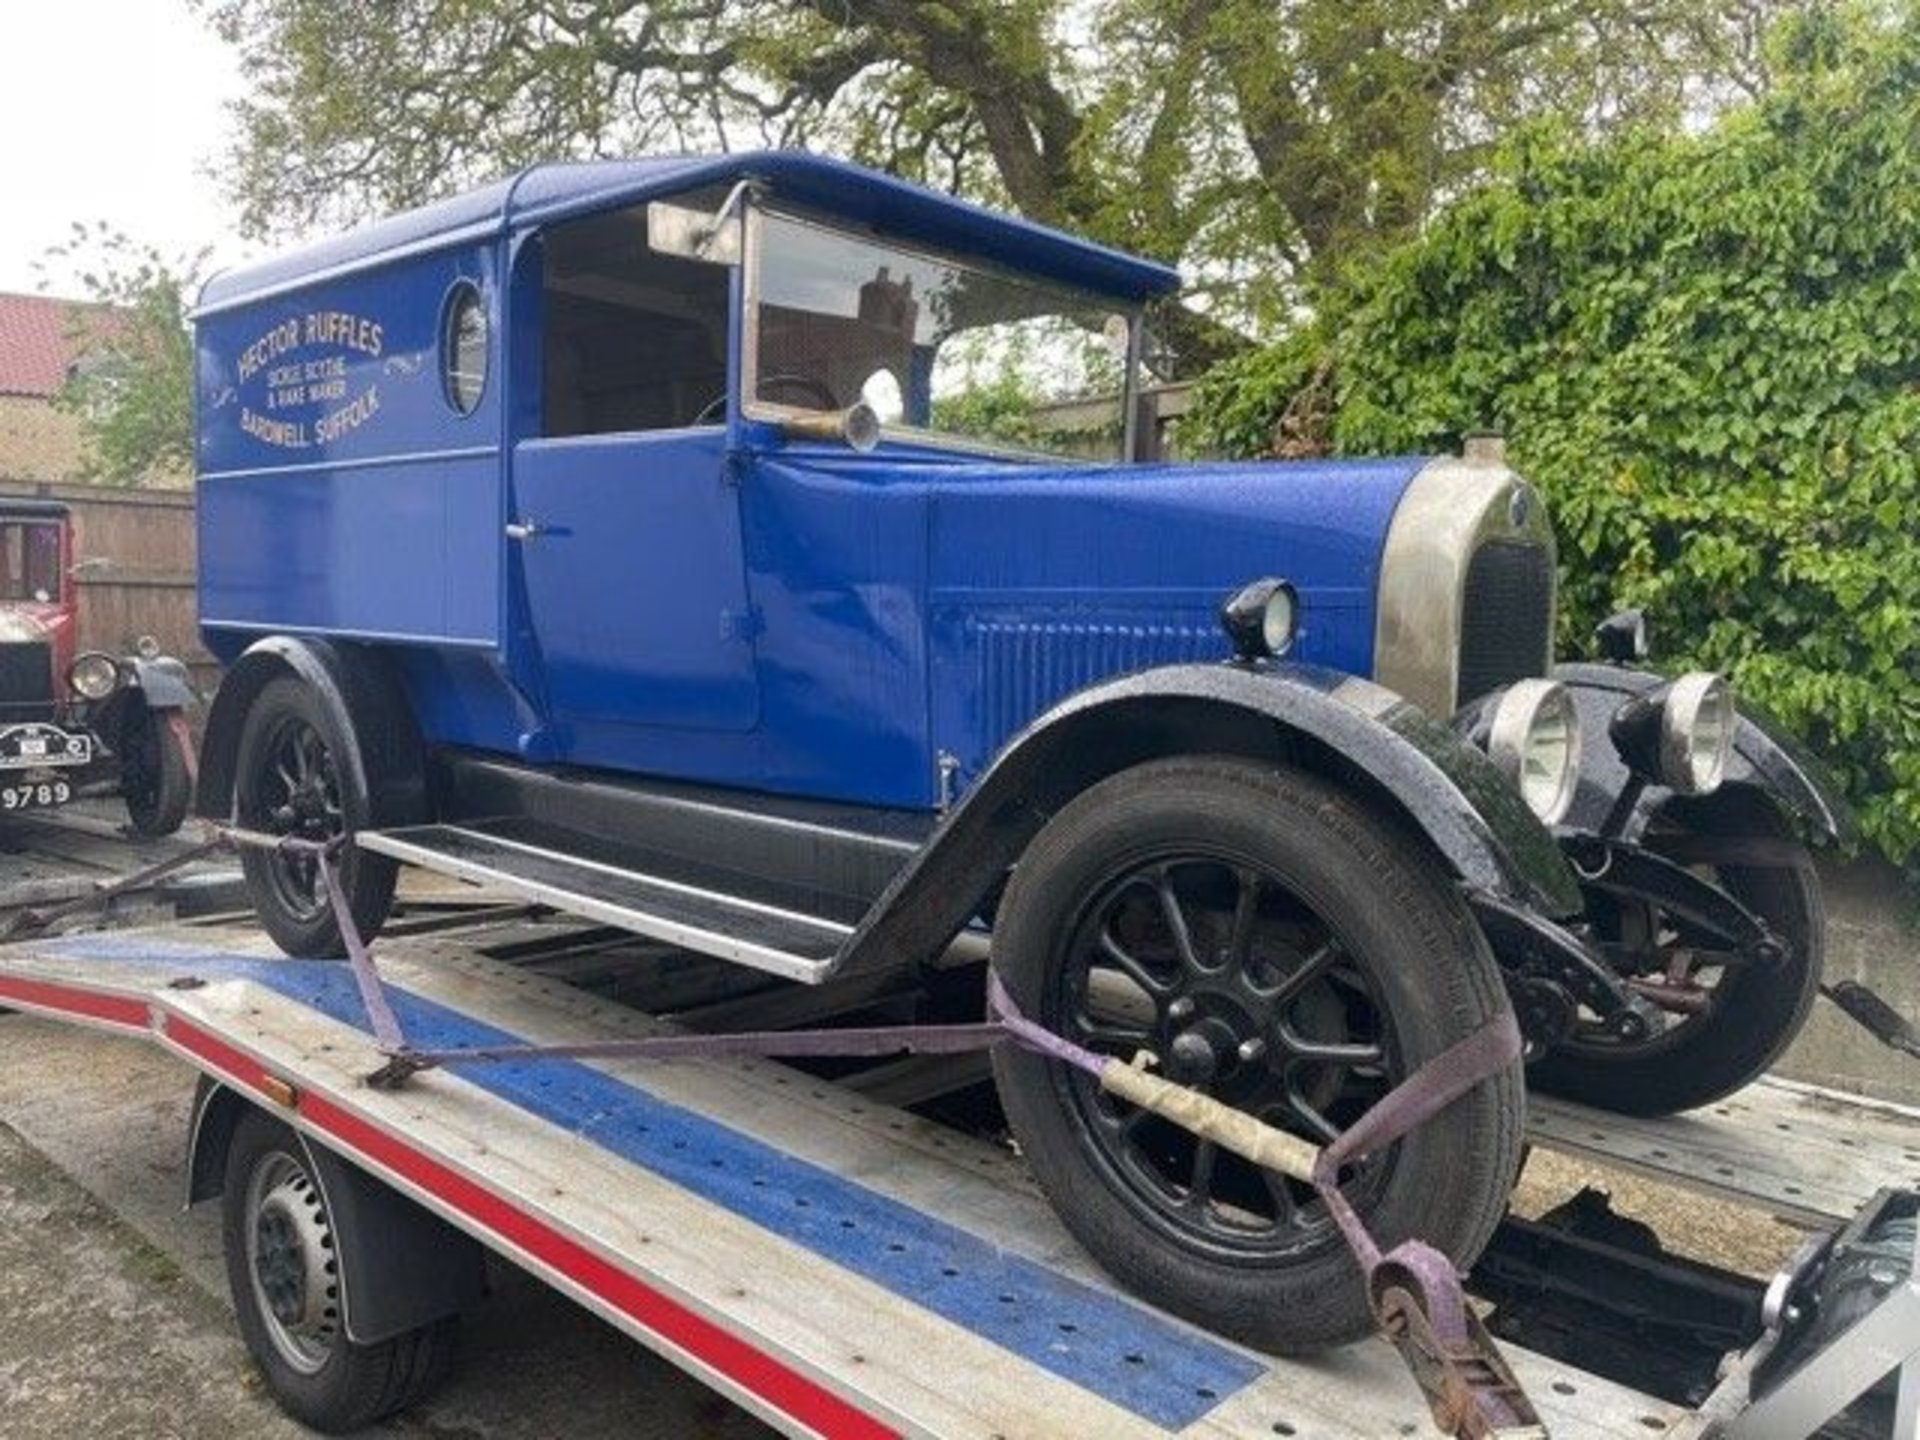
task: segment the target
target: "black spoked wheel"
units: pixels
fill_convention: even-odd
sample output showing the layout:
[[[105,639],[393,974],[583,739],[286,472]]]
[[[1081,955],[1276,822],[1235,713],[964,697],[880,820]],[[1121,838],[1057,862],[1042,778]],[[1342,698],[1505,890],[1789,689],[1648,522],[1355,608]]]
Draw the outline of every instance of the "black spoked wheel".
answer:
[[[1538,1086],[1599,1107],[1632,1114],[1659,1115],[1709,1105],[1735,1092],[1763,1073],[1799,1033],[1817,996],[1824,963],[1824,911],[1819,881],[1808,856],[1787,851],[1780,856],[1797,864],[1694,866],[1764,921],[1785,946],[1785,958],[1770,964],[1734,956],[1695,933],[1652,901],[1593,891],[1589,905],[1596,938],[1662,1014],[1662,1023],[1643,1039],[1626,1041],[1585,1020],[1532,1070]],[[1736,833],[1767,833],[1770,817],[1757,814],[1735,823]],[[1694,833],[1670,825],[1649,835],[1649,844],[1657,849],[1663,836]]]
[[[1311,775],[1225,759],[1163,761],[1123,773],[1090,790],[1057,815],[1017,865],[994,931],[995,964],[1023,1010],[1090,1049],[1125,1058],[1149,1049],[1170,1077],[1316,1143],[1332,1141],[1417,1065],[1498,1016],[1506,1001],[1484,941],[1435,861],[1353,799]],[[1016,1139],[1066,1223],[1097,1258],[1145,1297],[1210,1327],[1270,1349],[1306,1350],[1359,1337],[1372,1323],[1356,1269],[1321,1200],[1304,1184],[1261,1170],[1153,1115],[1110,1097],[1080,1073],[1004,1046],[995,1055],[1000,1094]],[[1342,1188],[1384,1244],[1417,1235],[1464,1265],[1476,1257],[1501,1215],[1518,1161],[1525,1098],[1517,1062],[1412,1136],[1349,1167]]]
[[[266,833],[324,844],[346,833],[339,774],[331,751],[313,723],[298,714],[283,714],[261,738],[256,770],[250,771],[241,817],[244,824]],[[305,851],[275,851],[265,866],[277,905],[289,915],[308,922],[326,913],[330,903],[317,857]]]
[[[171,834],[182,825],[191,803],[192,789],[186,757],[168,722],[167,713],[143,708],[128,725],[122,744],[121,792],[128,811],[130,827],[136,834],[151,838]]]
[[[1054,983],[1045,1011],[1070,1037],[1090,1049],[1129,1059],[1143,1048],[1163,1058],[1163,1073],[1272,1124],[1320,1143],[1331,1142],[1403,1075],[1382,998],[1338,935],[1269,866],[1236,854],[1172,851],[1126,862],[1098,892],[1050,967]],[[1064,1072],[1055,1078],[1088,1144],[1122,1185],[1118,1192],[1146,1224],[1223,1254],[1262,1252],[1309,1236],[1331,1222],[1308,1186],[1265,1170]],[[1358,1201],[1379,1189],[1390,1155],[1357,1166],[1349,1188]]]
[[[367,1345],[353,1340],[347,1332],[335,1221],[304,1145],[290,1129],[253,1110],[237,1124],[227,1159],[227,1180],[223,1200],[223,1239],[229,1285],[244,1343],[279,1405],[302,1423],[330,1434],[354,1432],[418,1400],[441,1381],[451,1356],[454,1322],[444,1320]]]
[[[249,712],[239,746],[235,810],[241,826],[260,833],[325,843],[366,826],[370,802],[349,763],[349,739],[336,733],[315,696],[304,683],[288,677],[265,686]],[[242,863],[255,908],[266,929],[289,954],[306,957],[339,955],[343,940],[317,855],[288,850],[268,851],[250,847],[242,851]],[[360,934],[371,939],[390,908],[396,873],[392,860],[348,847],[335,860],[337,876]]]

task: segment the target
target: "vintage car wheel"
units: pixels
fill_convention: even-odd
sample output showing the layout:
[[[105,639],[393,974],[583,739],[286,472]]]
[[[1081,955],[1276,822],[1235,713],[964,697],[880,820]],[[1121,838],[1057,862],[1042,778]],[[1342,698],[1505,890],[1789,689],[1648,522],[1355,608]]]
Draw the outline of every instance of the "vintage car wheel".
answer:
[[[122,793],[133,832],[144,837],[160,837],[174,833],[184,821],[192,799],[192,783],[180,744],[170,729],[166,712],[142,708],[140,714],[128,726],[122,750]]]
[[[223,1240],[229,1284],[243,1341],[276,1400],[291,1416],[325,1434],[354,1432],[408,1405],[431,1390],[445,1373],[452,1349],[454,1323],[444,1320],[371,1345],[354,1342],[346,1333],[340,1297],[339,1263],[332,1215],[304,1148],[295,1132],[252,1109],[238,1123],[227,1157],[223,1209]]]
[[[1712,1104],[1742,1088],[1763,1073],[1799,1033],[1818,994],[1824,959],[1824,910],[1819,880],[1803,851],[1794,865],[1702,868],[1784,940],[1789,953],[1777,965],[1710,965],[1691,958],[1679,943],[1656,904],[1609,901],[1594,907],[1596,939],[1646,956],[1637,969],[1651,977],[1700,989],[1705,1006],[1696,1013],[1667,1013],[1665,1025],[1643,1040],[1628,1042],[1600,1034],[1597,1027],[1580,1027],[1530,1070],[1537,1087],[1602,1108],[1637,1115],[1661,1115]]]
[[[1106,779],[1050,821],[1015,868],[993,937],[994,961],[1016,1001],[1039,1022],[1093,1050],[1123,1056],[1152,1049],[1171,1076],[1318,1143],[1330,1140],[1417,1065],[1496,1018],[1506,1004],[1497,965],[1447,877],[1423,849],[1346,792],[1306,773],[1222,758],[1153,762]],[[1082,1073],[1005,1045],[995,1053],[997,1084],[1013,1134],[1063,1220],[1095,1257],[1145,1298],[1217,1331],[1277,1352],[1313,1350],[1366,1335],[1372,1324],[1358,1271],[1321,1201],[1305,1186],[1258,1169],[1108,1095]],[[1465,1267],[1477,1257],[1504,1211],[1518,1165],[1526,1102],[1518,1061],[1411,1136],[1350,1168],[1345,1191],[1384,1246],[1417,1235]]]
[[[238,745],[236,771],[236,816],[244,829],[323,842],[367,827],[371,800],[354,780],[355,769],[340,763],[355,739],[339,734],[317,696],[303,681],[287,676],[265,685],[249,710]],[[245,847],[240,854],[248,889],[263,927],[287,954],[308,959],[341,955],[342,935],[315,856]],[[335,861],[339,881],[359,935],[370,940],[380,929],[391,907],[398,867],[392,859],[348,846]]]

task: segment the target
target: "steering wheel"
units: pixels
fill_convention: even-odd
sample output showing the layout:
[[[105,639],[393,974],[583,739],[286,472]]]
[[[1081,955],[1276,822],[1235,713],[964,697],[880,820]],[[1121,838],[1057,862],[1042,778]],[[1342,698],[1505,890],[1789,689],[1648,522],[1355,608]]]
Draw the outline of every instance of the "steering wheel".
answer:
[[[757,392],[762,395],[771,389],[782,388],[803,392],[812,402],[807,408],[829,411],[836,411],[842,408],[832,389],[823,382],[813,377],[793,372],[778,372],[761,377],[758,383]],[[723,413],[728,398],[724,390],[698,412],[693,423],[699,425],[711,423]]]

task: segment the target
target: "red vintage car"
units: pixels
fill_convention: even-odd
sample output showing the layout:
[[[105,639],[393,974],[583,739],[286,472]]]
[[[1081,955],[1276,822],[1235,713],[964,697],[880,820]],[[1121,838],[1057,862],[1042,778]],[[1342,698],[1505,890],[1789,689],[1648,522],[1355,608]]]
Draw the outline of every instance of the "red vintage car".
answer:
[[[0,498],[0,818],[15,812],[56,807],[86,795],[117,794],[125,800],[132,830],[144,835],[166,835],[179,827],[191,801],[193,763],[184,710],[197,700],[183,662],[160,654],[157,642],[143,638],[130,656],[79,650],[72,518],[66,505],[56,501]]]

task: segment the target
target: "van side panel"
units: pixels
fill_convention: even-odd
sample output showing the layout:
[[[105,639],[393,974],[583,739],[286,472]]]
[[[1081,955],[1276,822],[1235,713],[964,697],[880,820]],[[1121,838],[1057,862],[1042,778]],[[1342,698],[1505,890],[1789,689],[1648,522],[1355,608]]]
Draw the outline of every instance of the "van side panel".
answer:
[[[504,376],[494,250],[485,247],[427,255],[200,318],[196,336],[200,613],[209,648],[226,655],[262,632],[302,632],[440,646],[497,648],[503,624],[501,419]],[[489,316],[486,385],[472,414],[460,416],[445,394],[439,341],[449,301],[462,281],[478,285]]]

